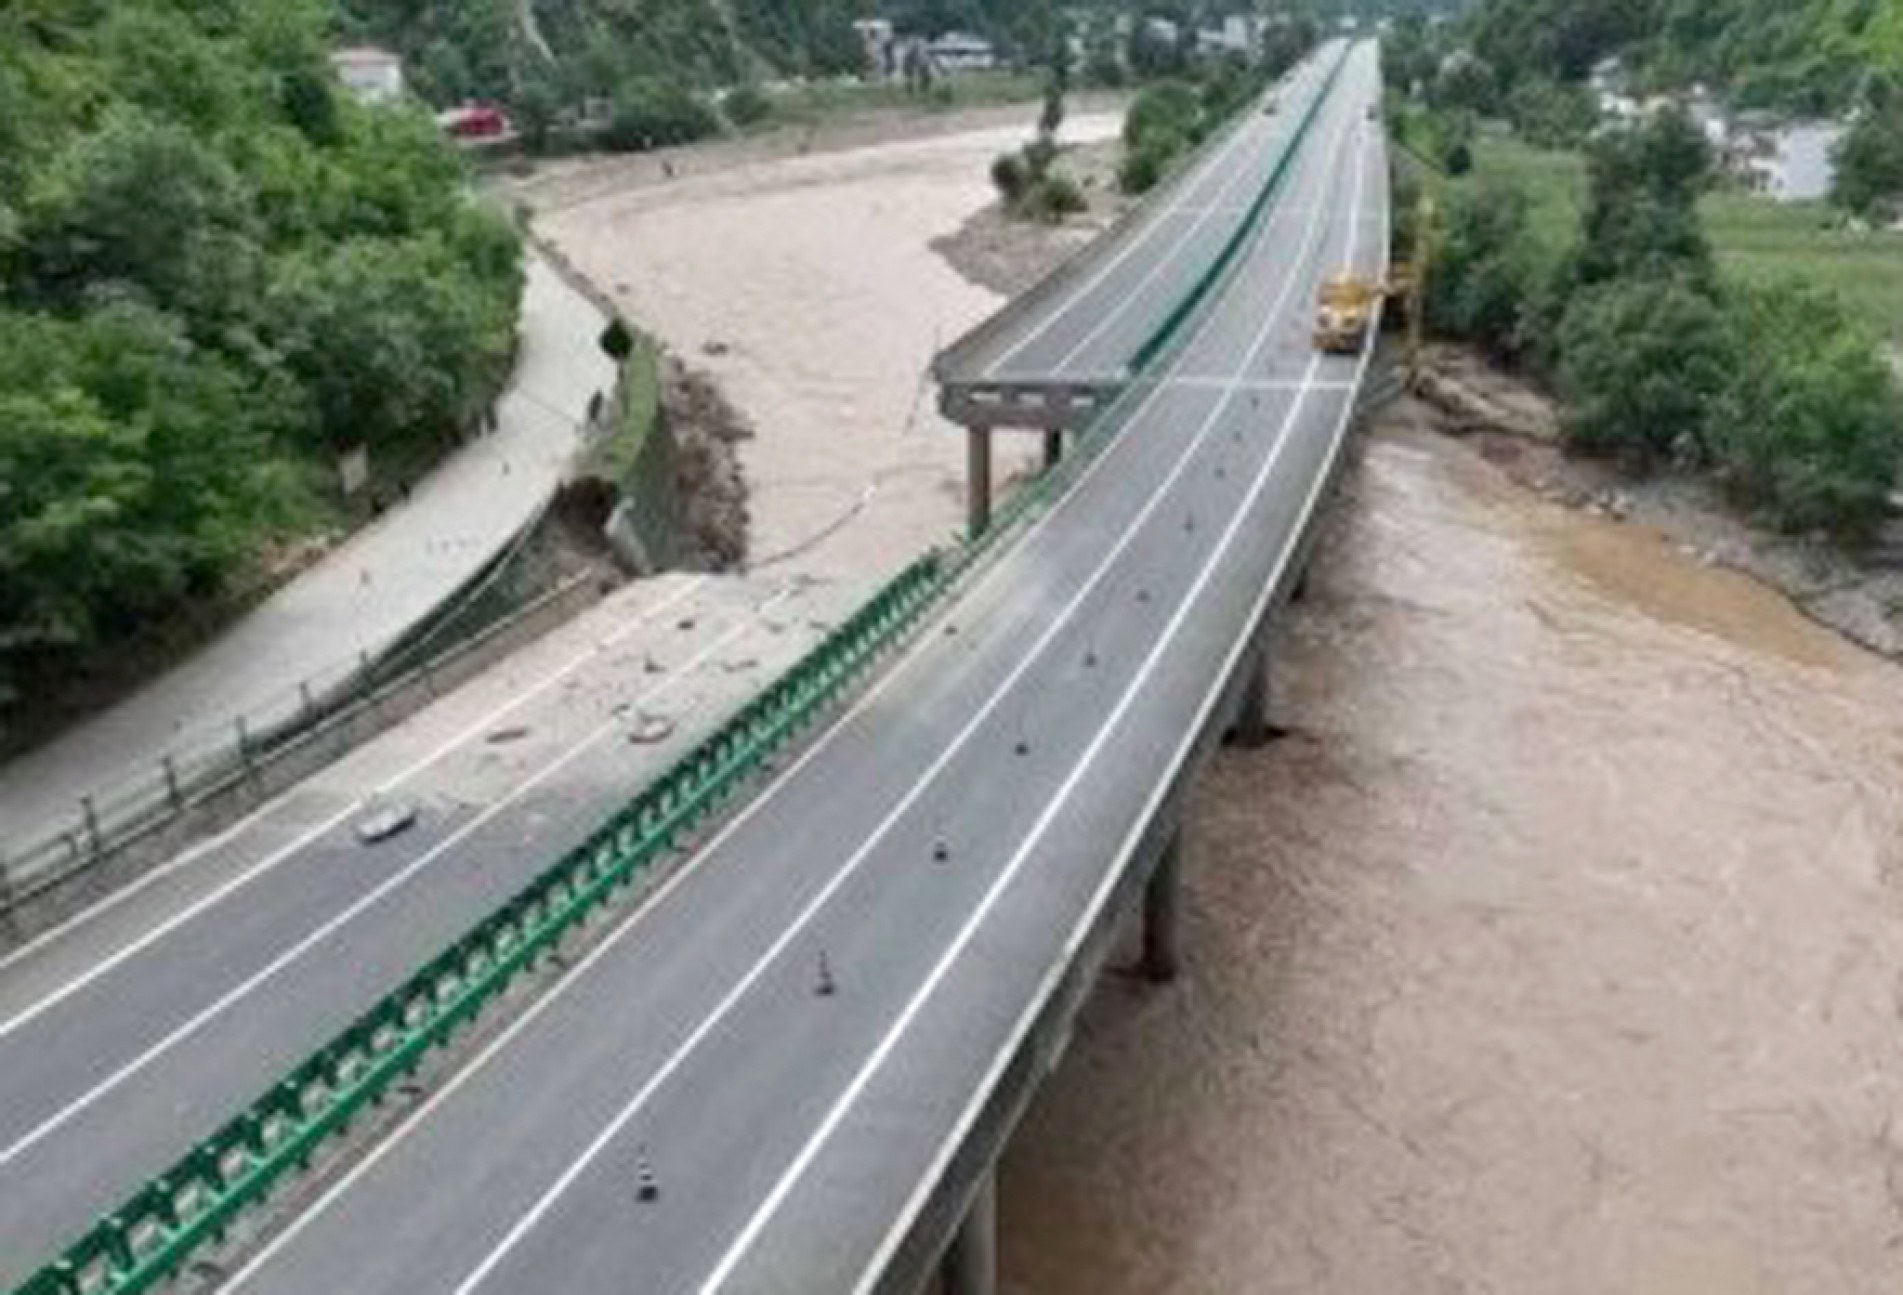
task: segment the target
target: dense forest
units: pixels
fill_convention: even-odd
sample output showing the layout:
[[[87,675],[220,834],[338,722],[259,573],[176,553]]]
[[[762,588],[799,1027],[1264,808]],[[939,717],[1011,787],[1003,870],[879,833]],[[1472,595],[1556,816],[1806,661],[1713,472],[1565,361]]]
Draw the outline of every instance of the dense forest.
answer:
[[[1646,87],[1670,88],[1700,81],[1722,87],[1739,104],[1821,111],[1852,104],[1871,73],[1903,74],[1903,7],[1885,0],[1478,0],[1470,19],[1475,53],[1501,78],[1504,91],[1523,78],[1579,80],[1602,58],[1618,54]]]
[[[1188,28],[1254,9],[1303,16],[1338,8],[1321,0],[1259,5],[1240,0],[1104,0],[840,0],[339,0],[345,33],[386,43],[405,55],[413,83],[424,97],[438,104],[473,98],[503,101],[533,120],[588,99],[623,101],[656,97],[662,88],[695,94],[783,78],[849,75],[863,72],[864,50],[852,21],[874,15],[890,19],[897,34],[932,36],[959,29],[990,39],[1005,60],[1022,64],[1043,62],[1055,34],[1068,22],[1082,34],[1104,27],[1113,15],[1164,17]]]
[[[469,200],[462,163],[420,110],[364,110],[334,87],[327,59],[332,13],[315,0],[15,0],[0,8],[0,722],[15,695],[67,675],[190,603],[213,598],[277,542],[325,523],[335,454],[365,444],[375,459],[423,460],[487,401],[507,368],[520,288],[519,242],[510,225]]]

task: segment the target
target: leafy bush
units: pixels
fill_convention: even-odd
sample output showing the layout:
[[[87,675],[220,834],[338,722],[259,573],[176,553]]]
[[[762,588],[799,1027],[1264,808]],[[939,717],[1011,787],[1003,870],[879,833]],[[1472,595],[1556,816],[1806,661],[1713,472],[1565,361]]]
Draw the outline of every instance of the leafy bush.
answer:
[[[1832,156],[1835,168],[1831,197],[1834,203],[1858,215],[1878,219],[1889,218],[1903,205],[1903,97],[1892,103],[1885,99],[1881,104],[1869,104],[1838,143]]]
[[[639,151],[691,142],[718,132],[720,122],[703,98],[674,81],[644,76],[625,83],[615,96],[611,118],[600,139],[603,146],[616,151]]]
[[[750,84],[740,86],[729,92],[722,101],[722,109],[728,121],[736,128],[744,128],[759,124],[771,116],[773,111],[772,100],[759,88]]]
[[[1779,525],[1792,530],[1822,529],[1852,537],[1865,534],[1881,519],[1903,455],[1903,408],[1890,373],[1870,341],[1851,327],[1840,304],[1831,296],[1795,282],[1738,291],[1728,298],[1742,360],[1706,416],[1706,440],[1723,479],[1746,502],[1761,508]]]
[[[1717,305],[1695,285],[1681,278],[1624,279],[1586,289],[1571,300],[1560,327],[1560,388],[1568,403],[1566,431],[1572,443],[1589,450],[1623,452],[1641,462],[1700,448],[1711,402],[1726,387],[1738,357],[1732,335]]]
[[[1166,172],[1178,147],[1159,144],[1155,139],[1144,145],[1128,152],[1118,166],[1118,185],[1124,193],[1134,195],[1145,193],[1155,186]]]
[[[1174,147],[1199,139],[1201,107],[1196,88],[1183,80],[1167,80],[1145,87],[1133,100],[1126,114],[1122,132],[1124,142],[1132,152],[1167,141]]]
[[[1524,80],[1506,97],[1505,112],[1517,133],[1530,142],[1548,149],[1577,148],[1586,141],[1597,124],[1598,110],[1590,90],[1580,85],[1536,77]]]
[[[634,351],[636,339],[633,331],[624,320],[617,316],[607,324],[597,342],[606,355],[619,362],[625,362]]]
[[[1036,182],[1025,194],[1022,203],[1023,212],[1032,218],[1052,223],[1060,222],[1064,216],[1086,210],[1087,203],[1081,189],[1071,177],[1061,172],[1052,172]]]
[[[1456,188],[1448,202],[1428,284],[1427,318],[1438,332],[1475,341],[1500,358],[1512,358],[1527,347],[1525,314],[1538,277],[1538,259],[1529,234],[1529,200],[1524,190],[1503,182],[1486,182],[1472,189]]]
[[[1570,278],[1574,284],[1594,284],[1622,278],[1688,277],[1709,292],[1716,279],[1710,251],[1695,206],[1709,176],[1712,155],[1703,135],[1682,112],[1670,111],[1657,115],[1641,127],[1612,132],[1596,140],[1588,154],[1589,192]]]
[[[1007,205],[1015,204],[1023,197],[1031,178],[1029,169],[1021,152],[1013,150],[998,155],[993,161],[990,172],[993,185]]]

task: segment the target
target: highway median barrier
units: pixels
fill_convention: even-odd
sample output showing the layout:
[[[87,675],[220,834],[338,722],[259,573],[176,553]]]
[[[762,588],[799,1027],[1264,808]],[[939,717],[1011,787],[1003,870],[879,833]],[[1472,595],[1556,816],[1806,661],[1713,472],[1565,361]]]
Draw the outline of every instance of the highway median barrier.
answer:
[[[1353,47],[1347,45],[1337,59],[1317,93],[1311,97],[1299,123],[1258,192],[1210,265],[1201,273],[1166,317],[1134,353],[1131,368],[1133,375],[1147,372],[1209,293],[1226,276],[1235,259],[1255,233],[1261,218],[1279,189],[1293,158],[1299,153],[1314,120],[1329,97]]]
[[[148,1183],[15,1290],[15,1295],[136,1295],[169,1280],[206,1249],[220,1243],[240,1215],[307,1168],[321,1145],[415,1074],[429,1052],[447,1042],[578,927],[701,826],[905,637],[946,589],[958,568],[932,550],[900,572],[783,674],[522,891],[388,994],[225,1125]]]

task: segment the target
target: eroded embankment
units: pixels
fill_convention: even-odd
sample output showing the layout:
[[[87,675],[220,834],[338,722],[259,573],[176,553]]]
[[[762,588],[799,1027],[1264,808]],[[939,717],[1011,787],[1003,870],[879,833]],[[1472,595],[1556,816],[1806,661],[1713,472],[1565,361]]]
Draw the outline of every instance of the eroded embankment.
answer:
[[[1725,498],[1709,475],[1668,467],[1639,478],[1605,461],[1566,455],[1559,446],[1560,410],[1531,384],[1498,371],[1470,353],[1452,348],[1430,348],[1424,358],[1420,387],[1431,427],[1470,438],[1515,480],[1549,498],[1619,521],[1633,519],[1658,529],[1698,562],[1739,570],[1786,594],[1803,613],[1870,649],[1903,660],[1903,520],[1892,518],[1865,547],[1850,550],[1822,535],[1792,535],[1755,525]]]

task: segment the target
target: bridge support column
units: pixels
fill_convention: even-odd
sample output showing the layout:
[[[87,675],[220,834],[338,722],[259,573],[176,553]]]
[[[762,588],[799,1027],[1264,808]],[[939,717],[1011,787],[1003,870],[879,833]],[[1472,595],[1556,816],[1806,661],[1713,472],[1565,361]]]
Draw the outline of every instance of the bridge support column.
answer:
[[[992,461],[991,432],[989,428],[969,428],[967,432],[967,478],[968,536],[975,539],[987,530],[990,522]]]
[[[1179,826],[1174,829],[1146,886],[1144,897],[1142,971],[1146,978],[1159,985],[1175,980],[1180,968],[1180,915],[1181,861],[1183,828]]]
[[[1045,471],[1053,470],[1061,462],[1064,452],[1064,432],[1060,431],[1046,431],[1043,435],[1043,462]]]
[[[997,1295],[996,1171],[994,1167],[986,1172],[944,1257],[941,1270],[943,1295]]]
[[[1267,654],[1265,649],[1256,649],[1244,667],[1248,673],[1234,725],[1228,736],[1233,744],[1247,749],[1263,747],[1277,735],[1268,718],[1269,695]]]

